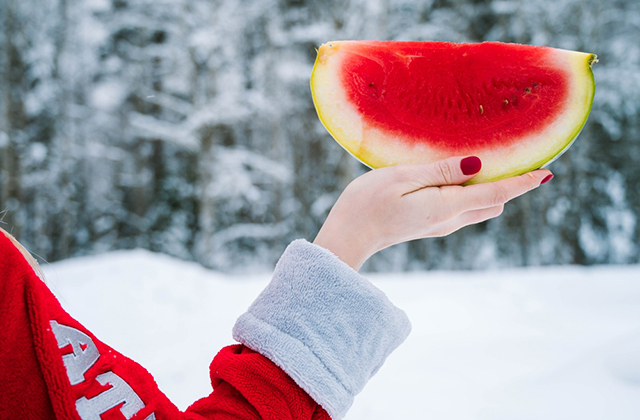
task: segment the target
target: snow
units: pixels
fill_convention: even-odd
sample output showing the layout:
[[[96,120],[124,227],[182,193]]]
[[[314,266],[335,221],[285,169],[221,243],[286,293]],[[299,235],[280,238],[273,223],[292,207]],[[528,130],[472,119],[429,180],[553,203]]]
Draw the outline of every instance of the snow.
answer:
[[[30,146],[30,157],[34,163],[42,163],[45,159],[47,155],[48,151],[47,147],[41,143],[32,143]]]
[[[110,80],[101,83],[94,86],[93,92],[91,94],[91,102],[94,107],[100,109],[107,111],[114,111],[124,103],[128,94],[126,87],[117,81]]]
[[[625,266],[559,267],[459,272],[443,271],[366,275],[399,306],[408,312],[413,324],[412,334],[369,383],[348,414],[347,420],[401,419],[406,418],[538,420],[595,419],[632,419],[640,409],[640,265]],[[142,250],[116,252],[58,262],[44,267],[47,282],[64,307],[99,338],[143,365],[154,375],[160,387],[181,409],[210,392],[208,366],[218,349],[232,343],[231,326],[269,280],[269,273],[238,276],[211,271],[198,265]]]

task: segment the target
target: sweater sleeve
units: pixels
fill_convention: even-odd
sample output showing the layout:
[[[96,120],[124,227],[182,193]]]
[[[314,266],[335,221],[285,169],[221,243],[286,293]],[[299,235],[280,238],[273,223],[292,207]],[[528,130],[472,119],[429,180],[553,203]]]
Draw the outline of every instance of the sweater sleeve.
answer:
[[[280,367],[336,420],[344,417],[354,398],[382,365],[389,354],[405,340],[412,328],[405,313],[393,305],[384,294],[358,273],[327,250],[302,240],[296,240],[288,247],[277,265],[271,282],[250,307],[238,320],[234,328],[234,338],[248,347],[266,356]]]

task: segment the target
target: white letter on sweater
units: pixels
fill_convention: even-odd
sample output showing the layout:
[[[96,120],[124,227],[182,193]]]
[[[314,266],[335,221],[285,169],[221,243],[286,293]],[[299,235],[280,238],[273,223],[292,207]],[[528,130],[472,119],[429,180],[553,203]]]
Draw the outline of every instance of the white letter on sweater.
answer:
[[[71,384],[74,385],[81,383],[85,380],[84,375],[98,359],[100,355],[95,345],[90,337],[84,333],[74,328],[59,324],[55,321],[51,319],[50,324],[57,341],[58,347],[61,348],[71,344],[73,352],[62,356],[63,361]],[[83,350],[82,345],[86,346]]]

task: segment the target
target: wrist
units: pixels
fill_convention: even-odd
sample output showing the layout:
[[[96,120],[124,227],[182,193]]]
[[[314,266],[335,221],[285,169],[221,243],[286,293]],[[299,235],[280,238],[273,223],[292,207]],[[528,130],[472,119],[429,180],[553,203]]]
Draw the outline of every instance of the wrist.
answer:
[[[375,249],[370,242],[364,236],[349,234],[348,230],[344,229],[335,230],[325,225],[320,230],[313,243],[328,250],[345,263],[356,271],[358,271],[367,259],[375,253]]]

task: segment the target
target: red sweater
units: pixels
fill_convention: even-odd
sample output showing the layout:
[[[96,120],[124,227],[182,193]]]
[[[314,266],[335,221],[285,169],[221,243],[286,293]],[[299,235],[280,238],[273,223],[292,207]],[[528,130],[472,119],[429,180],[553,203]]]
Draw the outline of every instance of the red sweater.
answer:
[[[225,347],[214,359],[210,368],[213,391],[210,395],[197,401],[183,413],[158,389],[152,375],[138,364],[103,343],[62,309],[58,301],[7,237],[0,232],[0,420],[56,419],[63,420],[120,420],[209,419],[222,420],[259,419],[280,420],[295,419],[328,420],[330,416],[283,371],[267,358],[241,345]]]

